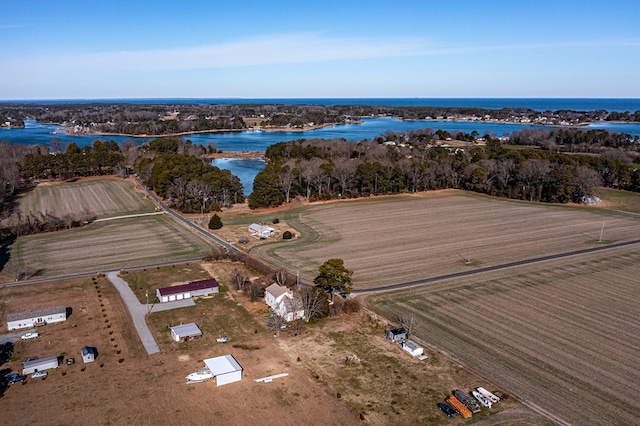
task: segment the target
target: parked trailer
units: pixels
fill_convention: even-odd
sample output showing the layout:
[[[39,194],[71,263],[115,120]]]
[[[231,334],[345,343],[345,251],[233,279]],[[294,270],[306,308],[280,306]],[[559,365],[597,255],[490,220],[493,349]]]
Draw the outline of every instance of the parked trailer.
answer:
[[[23,374],[25,375],[54,368],[58,368],[59,364],[58,357],[56,356],[52,356],[44,358],[35,359],[23,362]]]
[[[478,404],[466,393],[461,390],[454,390],[453,395],[469,409],[473,414],[480,412],[481,410]]]
[[[480,387],[476,388],[478,392],[487,398],[491,400],[492,403],[498,403],[500,400],[500,398],[488,391],[484,388],[483,387]]]
[[[468,418],[472,417],[472,412],[461,402],[455,397],[455,396],[451,395],[446,398],[446,402],[459,412],[462,417],[464,418]]]

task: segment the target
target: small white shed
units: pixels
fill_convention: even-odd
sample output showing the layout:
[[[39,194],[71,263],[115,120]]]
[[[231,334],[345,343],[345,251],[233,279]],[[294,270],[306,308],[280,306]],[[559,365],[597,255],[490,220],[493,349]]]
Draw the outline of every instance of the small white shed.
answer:
[[[211,372],[215,378],[217,387],[218,386],[242,380],[242,368],[232,355],[226,355],[203,360],[206,366]]]
[[[82,357],[84,363],[88,363],[93,362],[95,361],[96,353],[96,352],[95,348],[87,346],[86,346],[81,349],[81,353]]]
[[[252,235],[264,239],[269,237],[277,231],[273,228],[265,225],[261,225],[256,223],[252,223],[248,228]]]
[[[421,346],[414,342],[410,340],[406,340],[401,343],[402,350],[403,349],[407,352],[413,356],[419,356],[423,355],[424,351],[424,350]]]
[[[48,356],[50,357],[41,358],[23,362],[23,375],[31,374],[35,372],[42,371],[59,367],[58,356]]]
[[[195,323],[188,323],[170,327],[172,339],[177,342],[191,340],[200,338],[202,336],[202,332],[199,328]]]

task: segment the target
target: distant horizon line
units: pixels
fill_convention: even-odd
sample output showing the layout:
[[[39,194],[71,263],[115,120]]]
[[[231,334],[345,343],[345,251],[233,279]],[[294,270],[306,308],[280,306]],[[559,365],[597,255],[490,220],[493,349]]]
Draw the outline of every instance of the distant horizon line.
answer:
[[[423,97],[419,96],[409,97],[395,97],[391,96],[377,97],[313,97],[315,96],[299,97],[174,97],[169,96],[165,97],[118,97],[58,98],[35,98],[13,99],[0,99],[0,102],[45,101],[78,101],[101,100],[156,100],[165,99],[188,100],[208,99],[217,100],[244,100],[281,99],[285,100],[290,99],[300,100],[307,99],[401,99],[411,100],[428,99],[458,99],[462,100],[467,99],[489,99],[493,100],[506,99],[557,100],[605,100],[609,99],[618,100],[640,100],[640,97],[539,97],[520,97],[516,96],[498,97],[492,97],[472,96],[468,97],[462,96],[453,96],[447,97],[443,96],[435,97]]]

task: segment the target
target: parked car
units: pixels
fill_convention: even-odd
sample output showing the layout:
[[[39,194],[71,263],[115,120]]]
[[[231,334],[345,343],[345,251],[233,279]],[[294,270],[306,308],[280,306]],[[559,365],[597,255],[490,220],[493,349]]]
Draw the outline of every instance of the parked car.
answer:
[[[38,372],[34,372],[31,376],[32,379],[42,378],[46,378],[48,374],[46,371],[36,371]]]
[[[457,411],[452,407],[448,404],[444,403],[438,403],[438,408],[439,408],[446,414],[450,417],[454,417],[457,415]]]
[[[27,340],[37,338],[39,337],[39,333],[35,332],[31,332],[23,335],[21,337],[22,340]]]
[[[75,359],[72,357],[68,358],[67,357],[66,364],[67,365],[71,365],[75,363]]]
[[[8,382],[10,384],[21,382],[26,379],[26,376],[15,373],[9,373],[4,376],[4,377]]]

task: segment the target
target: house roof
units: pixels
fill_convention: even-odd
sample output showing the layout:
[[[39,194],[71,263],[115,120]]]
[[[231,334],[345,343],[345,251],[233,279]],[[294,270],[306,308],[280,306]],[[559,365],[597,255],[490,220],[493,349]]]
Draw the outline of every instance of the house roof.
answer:
[[[406,334],[406,330],[402,327],[397,327],[399,328],[392,329],[387,331],[394,335]]]
[[[57,363],[58,361],[58,357],[56,356],[50,356],[48,357],[40,358],[29,361],[23,362],[23,366],[25,369],[28,368],[32,368],[36,367],[36,368],[40,365],[46,364],[55,360]]]
[[[165,296],[194,291],[199,290],[212,289],[218,287],[218,282],[213,278],[208,279],[190,282],[186,284],[175,286],[162,288],[158,289],[160,296]]]
[[[407,341],[402,342],[403,347],[406,347],[413,351],[417,349],[421,349],[422,347],[416,343],[410,340],[405,340]]]
[[[95,355],[95,351],[93,347],[87,346],[85,346],[81,348],[81,352],[82,356],[84,356],[88,354],[91,354]]]
[[[29,310],[17,313],[9,314],[7,316],[7,321],[14,321],[32,318],[64,313],[66,314],[66,306],[62,305],[57,306],[39,309]]]
[[[285,294],[288,292],[288,288],[283,286],[281,286],[276,283],[269,285],[265,290],[265,292],[267,292],[272,295],[276,299]]]
[[[199,328],[195,323],[189,323],[187,324],[183,324],[171,327],[170,328],[172,332],[180,336],[189,336],[202,335],[202,331]]]
[[[211,372],[215,376],[232,372],[237,371],[242,371],[242,368],[232,355],[225,355],[217,357],[206,359],[205,358],[204,362],[207,367]]]

